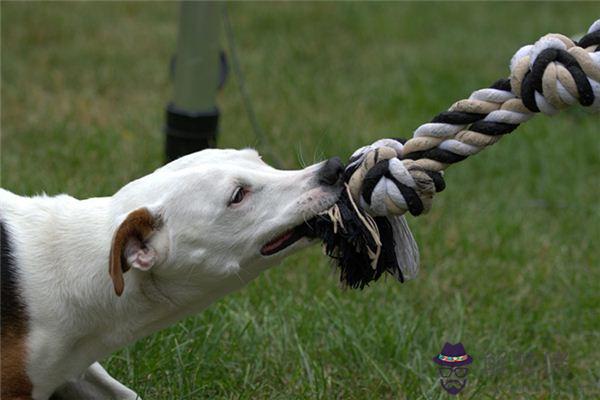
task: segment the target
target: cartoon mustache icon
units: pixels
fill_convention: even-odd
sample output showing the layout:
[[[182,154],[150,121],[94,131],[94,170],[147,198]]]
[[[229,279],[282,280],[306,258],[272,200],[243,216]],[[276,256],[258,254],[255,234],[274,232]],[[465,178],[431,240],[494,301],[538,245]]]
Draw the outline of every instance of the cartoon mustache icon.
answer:
[[[467,381],[466,379],[462,380],[450,379],[452,380],[441,379],[441,385],[449,394],[454,395],[458,394],[465,386]]]

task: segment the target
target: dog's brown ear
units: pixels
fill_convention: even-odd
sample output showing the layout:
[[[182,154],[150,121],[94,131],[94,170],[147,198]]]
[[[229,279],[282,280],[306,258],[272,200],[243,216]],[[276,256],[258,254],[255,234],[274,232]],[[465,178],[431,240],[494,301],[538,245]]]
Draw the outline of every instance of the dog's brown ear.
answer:
[[[132,266],[141,270],[148,270],[153,266],[157,258],[155,250],[148,246],[147,241],[159,226],[159,220],[145,207],[130,212],[125,219],[119,226],[113,236],[109,259],[109,273],[113,282],[115,292],[119,296],[123,293],[124,287],[123,273],[127,272]]]

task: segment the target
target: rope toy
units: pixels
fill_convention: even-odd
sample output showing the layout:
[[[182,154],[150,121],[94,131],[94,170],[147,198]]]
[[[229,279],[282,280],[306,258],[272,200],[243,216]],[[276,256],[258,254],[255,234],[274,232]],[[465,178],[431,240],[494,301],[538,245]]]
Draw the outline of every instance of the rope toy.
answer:
[[[495,143],[539,112],[552,115],[577,103],[592,112],[600,113],[600,19],[592,24],[587,33],[577,42],[561,34],[547,34],[534,44],[521,47],[514,55],[510,63],[510,78],[498,80],[488,88],[475,91],[466,99],[460,100],[425,124],[418,127],[409,140],[395,139],[382,139],[359,149],[351,156],[343,177],[346,188],[333,208],[310,221],[311,236],[323,239],[325,253],[337,261],[340,271],[340,281],[351,288],[363,288],[387,271],[400,281],[413,278],[418,271],[419,257],[418,248],[403,216],[407,211],[416,217],[430,210],[435,193],[445,190],[443,171],[452,164],[459,162]]]

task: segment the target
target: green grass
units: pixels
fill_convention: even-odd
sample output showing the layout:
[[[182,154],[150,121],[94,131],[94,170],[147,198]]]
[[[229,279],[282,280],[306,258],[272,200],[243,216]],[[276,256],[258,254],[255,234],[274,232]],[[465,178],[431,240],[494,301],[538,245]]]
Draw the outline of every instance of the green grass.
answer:
[[[326,259],[316,247],[295,255],[236,294],[230,295],[204,312],[122,350],[103,362],[109,372],[148,399],[205,398],[249,398],[432,399],[449,397],[440,389],[432,358],[446,341],[461,341],[474,358],[464,399],[588,399],[600,395],[600,297],[599,118],[576,108],[554,118],[539,116],[489,150],[449,170],[446,191],[437,196],[432,213],[409,220],[423,253],[419,279],[400,285],[387,278],[362,291],[341,291]],[[582,33],[598,15],[597,4],[543,3],[260,4],[230,4],[229,9],[242,64],[259,119],[264,126],[272,146],[290,168],[335,155],[348,156],[355,148],[386,136],[409,136],[413,129],[460,98],[508,74],[508,61],[516,49],[548,32]],[[177,6],[165,3],[2,3],[2,186],[21,194],[66,192],[77,197],[109,195],[130,180],[161,166],[163,109],[170,96],[168,64],[176,43]],[[218,99],[223,114],[219,146],[240,147],[257,144],[233,78]]]

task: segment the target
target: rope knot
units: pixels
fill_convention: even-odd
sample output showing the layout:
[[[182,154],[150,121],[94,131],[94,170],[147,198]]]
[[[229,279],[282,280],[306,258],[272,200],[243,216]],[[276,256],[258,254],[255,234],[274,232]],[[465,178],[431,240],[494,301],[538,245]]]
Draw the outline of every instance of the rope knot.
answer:
[[[553,115],[566,108],[577,103],[585,107],[590,107],[596,111],[600,110],[600,55],[597,51],[600,45],[600,19],[590,27],[588,32],[578,43],[561,34],[548,34],[539,39],[535,44],[521,47],[511,59],[510,68],[511,73],[510,80],[513,93],[522,99],[525,106],[532,112],[542,112],[548,115]]]

